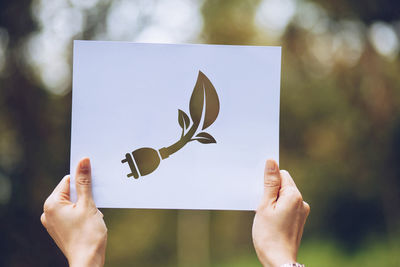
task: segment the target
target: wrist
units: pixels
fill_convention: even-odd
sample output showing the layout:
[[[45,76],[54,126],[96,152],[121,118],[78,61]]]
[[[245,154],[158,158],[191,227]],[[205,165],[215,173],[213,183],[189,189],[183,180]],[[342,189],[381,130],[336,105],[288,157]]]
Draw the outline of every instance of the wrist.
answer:
[[[269,253],[269,255],[273,254],[272,258],[271,256],[266,256],[265,254],[260,257],[260,261],[264,267],[280,267],[285,264],[290,263],[295,263],[296,261],[296,257],[292,257],[287,255],[285,255],[278,253]]]
[[[104,266],[104,257],[103,253],[100,253],[96,251],[92,251],[94,252],[89,252],[77,254],[73,257],[70,258],[72,259],[68,259],[69,265],[71,267],[100,267]]]

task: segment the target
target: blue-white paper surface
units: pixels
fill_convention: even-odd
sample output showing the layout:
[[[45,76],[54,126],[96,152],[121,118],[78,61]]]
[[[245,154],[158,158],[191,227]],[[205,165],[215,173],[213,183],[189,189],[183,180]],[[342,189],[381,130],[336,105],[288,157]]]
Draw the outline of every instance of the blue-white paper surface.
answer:
[[[92,166],[93,194],[97,207],[245,210],[255,210],[261,200],[263,189],[263,173],[265,160],[271,158],[279,160],[279,118],[281,55],[281,47],[204,45],[144,44],[124,42],[74,41],[71,155],[71,197],[76,200],[74,176],[78,160],[83,157],[90,157]],[[189,105],[199,74],[199,70],[211,82],[218,96],[219,108],[217,117],[206,129],[202,130],[207,114],[207,104],[215,103],[207,99],[207,88],[204,94],[202,119],[192,139],[201,132],[207,132],[206,139],[203,143],[196,140],[188,142],[176,152],[163,159],[159,149],[173,145],[189,130],[194,122]],[[132,152],[141,148],[150,148],[156,151],[148,160],[160,161],[156,169],[150,173],[136,178],[127,176],[131,171],[129,163],[123,161],[127,154],[141,156]],[[183,111],[189,120],[189,126],[179,124],[178,110]],[[147,164],[132,156],[134,166],[139,169]]]

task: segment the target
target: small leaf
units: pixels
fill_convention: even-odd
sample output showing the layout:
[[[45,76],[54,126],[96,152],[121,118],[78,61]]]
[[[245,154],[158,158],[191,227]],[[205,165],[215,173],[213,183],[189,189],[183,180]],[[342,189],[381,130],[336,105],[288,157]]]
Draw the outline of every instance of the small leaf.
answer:
[[[183,111],[179,109],[178,110],[178,122],[182,129],[186,129],[188,128],[190,124],[190,120],[187,114]]]
[[[197,134],[195,139],[193,140],[196,140],[201,143],[206,144],[212,143],[216,143],[216,141],[213,136],[212,136],[209,134],[205,132],[200,132],[202,133]]]

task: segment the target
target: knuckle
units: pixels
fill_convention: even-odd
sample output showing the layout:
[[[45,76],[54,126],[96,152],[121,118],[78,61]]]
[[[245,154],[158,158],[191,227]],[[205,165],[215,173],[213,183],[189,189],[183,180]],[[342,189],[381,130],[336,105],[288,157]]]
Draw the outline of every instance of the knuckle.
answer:
[[[290,188],[289,193],[293,202],[294,203],[298,204],[303,203],[303,199],[301,194],[297,189],[297,188],[292,187],[294,188]]]
[[[43,212],[40,218],[41,222],[44,227],[46,227],[47,223],[45,218],[45,214]]]
[[[97,210],[101,217],[102,218],[104,218],[104,214],[99,210]]]
[[[101,228],[103,233],[107,234],[108,230],[106,224],[105,224],[103,219],[101,217],[101,224],[100,222]]]
[[[269,176],[264,179],[264,186],[268,188],[272,187],[276,187],[280,186],[280,179],[277,177],[273,176]]]
[[[295,197],[296,202],[298,202],[302,203],[303,201],[303,199],[301,194],[298,190],[295,194],[294,199]]]
[[[281,175],[289,175],[290,176],[289,172],[286,170],[280,170]]]
[[[105,238],[106,240],[108,235],[108,230],[106,226],[104,226],[104,230],[103,234]]]
[[[98,232],[97,230],[98,234],[98,238],[102,240],[107,240],[108,230],[106,226],[104,225],[106,224],[100,224],[99,227]]]
[[[69,193],[63,192],[58,193],[60,194],[60,198],[64,200],[65,199],[69,199],[70,196]]]
[[[304,202],[304,209],[306,214],[308,215],[310,212],[310,205],[306,202]]]
[[[76,183],[81,186],[90,186],[91,184],[91,180],[89,176],[90,175],[78,175],[76,179]]]
[[[303,199],[300,193],[296,193],[294,196],[294,202],[299,205],[303,203]]]
[[[48,198],[45,202],[43,207],[44,213],[51,213],[55,210],[56,206],[54,201],[52,200],[54,199]]]

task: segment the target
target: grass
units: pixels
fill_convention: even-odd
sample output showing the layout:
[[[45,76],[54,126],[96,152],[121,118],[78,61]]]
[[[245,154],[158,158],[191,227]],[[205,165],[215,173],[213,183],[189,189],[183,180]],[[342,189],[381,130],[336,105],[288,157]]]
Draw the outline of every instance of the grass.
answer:
[[[379,240],[371,241],[352,252],[347,251],[343,247],[332,241],[327,241],[316,240],[303,243],[299,252],[298,261],[304,264],[308,267],[335,267],[339,266],[352,267],[360,266],[367,267],[385,266],[386,267],[396,267],[400,266],[400,242],[389,244],[390,243]],[[225,261],[213,264],[213,266],[224,267],[252,267],[261,266],[261,265],[256,258],[248,253],[244,253]]]

